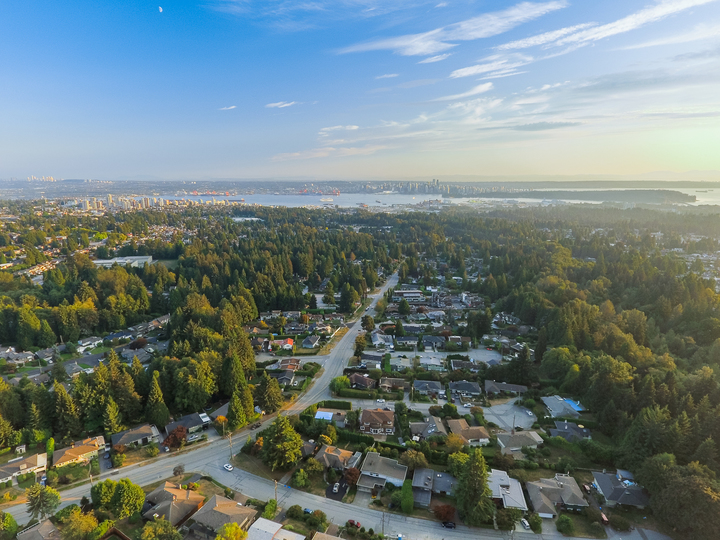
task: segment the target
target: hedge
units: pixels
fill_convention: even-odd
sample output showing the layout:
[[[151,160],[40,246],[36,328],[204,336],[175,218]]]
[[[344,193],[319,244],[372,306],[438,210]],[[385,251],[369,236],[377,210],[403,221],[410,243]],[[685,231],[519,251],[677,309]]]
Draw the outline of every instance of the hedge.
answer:
[[[336,400],[326,400],[318,403],[317,404],[318,407],[338,409],[345,410],[352,410],[352,403],[348,401]]]
[[[355,443],[364,443],[369,446],[373,445],[376,442],[372,436],[354,432],[349,430],[342,429],[338,429],[337,432],[339,441]]]
[[[413,512],[414,503],[414,499],[412,489],[412,480],[406,479],[403,483],[402,492],[401,508],[404,513],[409,514]]]

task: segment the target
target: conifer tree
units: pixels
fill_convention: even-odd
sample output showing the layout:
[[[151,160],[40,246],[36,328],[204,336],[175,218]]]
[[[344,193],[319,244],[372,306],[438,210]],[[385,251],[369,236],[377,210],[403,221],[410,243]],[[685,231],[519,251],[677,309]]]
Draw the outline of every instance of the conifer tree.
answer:
[[[242,427],[247,423],[247,419],[243,405],[238,392],[235,392],[230,400],[227,419],[228,419],[228,426],[231,431],[233,431]]]
[[[56,431],[66,437],[75,437],[79,435],[81,427],[79,411],[77,405],[72,397],[67,392],[62,384],[55,384],[55,391],[56,419]]]
[[[103,419],[104,421],[104,427],[107,434],[111,435],[122,431],[120,410],[115,401],[110,396],[106,402],[106,407]]]
[[[159,427],[167,425],[170,419],[169,410],[165,404],[159,382],[159,372],[155,370],[150,387],[150,391],[146,407],[146,417],[147,421]]]
[[[43,320],[38,334],[37,341],[38,346],[44,348],[48,348],[53,346],[56,342],[56,337],[54,333],[47,320]]]

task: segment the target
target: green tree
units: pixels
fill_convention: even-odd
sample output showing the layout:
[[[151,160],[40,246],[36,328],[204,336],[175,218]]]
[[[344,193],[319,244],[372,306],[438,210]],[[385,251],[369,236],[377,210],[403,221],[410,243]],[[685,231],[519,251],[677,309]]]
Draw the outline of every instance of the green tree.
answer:
[[[128,517],[142,509],[145,499],[145,495],[143,489],[125,477],[117,482],[111,502],[111,507],[113,512],[118,519]]]
[[[490,497],[490,491],[488,487],[486,463],[482,452],[477,449],[471,449],[466,465],[459,477],[455,491],[456,499],[459,503],[459,509],[460,515],[468,525],[478,525],[482,523],[487,523],[492,519],[494,506]]]
[[[338,394],[341,390],[345,389],[350,388],[350,382],[348,376],[340,376],[331,380],[329,387],[333,393]]]
[[[403,324],[401,320],[397,320],[395,326],[395,336],[398,337],[402,337],[406,335]]]
[[[169,521],[162,519],[159,519],[145,523],[140,536],[140,540],[182,540],[182,535]]]
[[[17,333],[16,338],[18,347],[23,350],[27,350],[33,346],[41,329],[41,322],[30,307],[24,305],[18,312],[17,325]]]
[[[83,514],[80,508],[76,507],[71,512],[64,522],[61,534],[63,540],[86,540],[90,534],[98,525],[98,521],[92,512]]]
[[[308,474],[306,473],[304,469],[297,469],[292,478],[292,485],[297,488],[301,488],[307,486],[309,482]]]
[[[264,372],[260,383],[257,388],[258,395],[257,400],[262,410],[268,413],[274,412],[280,409],[283,403],[283,398],[281,389],[277,380],[268,376],[267,372]]]
[[[567,515],[563,514],[558,517],[556,521],[556,527],[559,532],[566,536],[572,536],[575,530],[574,523],[571,518]]]
[[[43,424],[41,416],[40,410],[36,404],[32,402],[29,407],[28,412],[27,427],[33,430],[37,430],[41,429]]]
[[[262,457],[265,464],[273,470],[281,468],[286,468],[295,464],[302,456],[302,448],[303,442],[300,436],[292,427],[287,417],[281,414],[275,420],[267,430],[264,440]]]
[[[47,439],[46,444],[46,452],[48,461],[48,465],[52,465],[53,456],[55,447],[55,443],[54,438],[51,437]]]
[[[373,317],[369,315],[364,315],[361,320],[361,326],[366,332],[370,332],[374,330],[375,328],[375,322]]]
[[[109,435],[111,435],[122,431],[121,418],[119,409],[115,401],[110,396],[106,403],[106,407],[103,420],[104,420],[104,426],[105,432]]]
[[[499,530],[514,530],[516,522],[522,518],[522,511],[514,508],[503,508],[496,511],[496,520]]]
[[[146,407],[146,418],[148,422],[157,426],[164,426],[168,424],[170,419],[169,411],[163,399],[162,391],[160,387],[159,380],[160,373],[155,370],[150,387],[150,391]]]
[[[244,540],[247,536],[247,532],[242,529],[238,523],[232,522],[223,525],[217,532],[215,540]]]
[[[418,469],[428,468],[429,466],[426,456],[422,452],[415,450],[410,449],[403,453],[399,460],[402,464],[407,466],[410,471]]]
[[[398,306],[398,313],[402,316],[406,316],[410,314],[411,310],[409,302],[404,298],[402,298],[399,303]]]
[[[24,491],[27,499],[27,508],[33,519],[39,519],[43,520],[48,516],[54,514],[60,504],[61,496],[56,490],[48,486],[42,486],[39,484],[33,484]]]
[[[403,483],[401,491],[401,508],[404,513],[408,514],[412,514],[414,505],[414,499],[412,489],[412,479],[406,479]]]
[[[355,339],[354,346],[354,355],[358,357],[361,356],[366,346],[366,337],[364,333],[360,333]]]
[[[233,396],[242,386],[247,385],[243,365],[240,358],[237,354],[231,354],[224,359],[222,370],[221,389],[227,397]]]
[[[11,514],[4,512],[0,512],[0,531],[5,538],[14,538],[18,531],[18,526],[15,519]]]
[[[78,407],[73,398],[67,392],[62,384],[55,384],[56,431],[66,437],[75,437],[79,435],[81,429],[80,424],[80,416]]]
[[[448,455],[448,469],[452,475],[458,478],[461,476],[462,472],[465,468],[465,466],[469,459],[469,455],[461,452],[456,452]]]
[[[228,427],[232,432],[247,424],[247,419],[244,408],[237,390],[233,394],[229,404],[227,420],[228,422]]]
[[[43,348],[48,348],[53,346],[57,341],[57,339],[51,327],[47,320],[43,320],[41,323],[41,326],[38,333],[37,341],[37,345]]]

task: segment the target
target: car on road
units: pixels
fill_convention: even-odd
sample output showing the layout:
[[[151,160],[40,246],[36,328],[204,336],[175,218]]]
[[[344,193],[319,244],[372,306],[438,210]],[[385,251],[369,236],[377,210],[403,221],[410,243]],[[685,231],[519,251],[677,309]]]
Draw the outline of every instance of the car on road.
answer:
[[[333,493],[338,493],[340,488],[340,484],[339,483],[335,483],[333,487]]]
[[[456,524],[455,523],[450,521],[445,521],[447,522],[442,522],[442,527],[449,529],[454,529],[456,528]]]
[[[534,415],[533,414],[530,410],[526,410],[526,414],[528,414],[530,416]]]
[[[361,528],[361,524],[360,523],[355,521],[356,520],[348,520],[347,523],[348,526],[352,526],[358,528],[358,529]]]
[[[234,468],[233,466],[229,464],[225,464],[223,467],[225,470],[229,472],[234,470]]]
[[[381,404],[385,403],[385,399],[378,399],[375,401],[379,404]]]
[[[307,508],[305,508],[304,511],[305,514],[311,514],[314,512],[311,509]]]
[[[524,529],[528,530],[530,529],[530,525],[528,521],[527,520],[523,518],[522,520],[521,518],[521,525],[522,525]]]
[[[466,408],[472,408],[473,405],[470,403],[465,403],[464,406]]]

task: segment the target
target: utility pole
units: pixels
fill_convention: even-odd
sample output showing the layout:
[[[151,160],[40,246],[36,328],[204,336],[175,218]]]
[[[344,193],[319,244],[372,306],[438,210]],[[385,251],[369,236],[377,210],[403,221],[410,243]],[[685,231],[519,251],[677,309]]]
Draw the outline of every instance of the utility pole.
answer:
[[[385,517],[386,515],[384,509],[382,512],[382,535],[384,538],[385,534],[384,530],[385,522]]]
[[[277,491],[277,487],[278,483],[276,479],[274,482],[275,496],[276,503],[278,500]]]
[[[232,442],[232,433],[233,432],[229,433],[227,437],[228,437],[230,445],[230,459],[231,461],[233,457]]]

